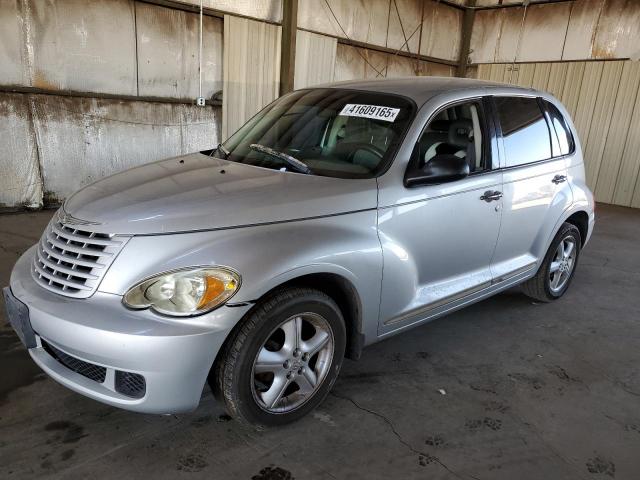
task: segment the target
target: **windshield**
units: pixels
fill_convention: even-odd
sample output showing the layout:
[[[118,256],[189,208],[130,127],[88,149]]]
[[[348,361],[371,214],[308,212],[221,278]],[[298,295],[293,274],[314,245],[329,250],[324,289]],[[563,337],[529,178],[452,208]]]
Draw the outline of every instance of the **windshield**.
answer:
[[[414,104],[401,96],[351,90],[329,89],[313,89],[294,92],[277,100],[261,111],[224,143],[225,152],[218,149],[213,154],[233,161],[268,168],[327,176],[347,178],[370,178],[376,176],[385,169],[398,147],[414,113]]]

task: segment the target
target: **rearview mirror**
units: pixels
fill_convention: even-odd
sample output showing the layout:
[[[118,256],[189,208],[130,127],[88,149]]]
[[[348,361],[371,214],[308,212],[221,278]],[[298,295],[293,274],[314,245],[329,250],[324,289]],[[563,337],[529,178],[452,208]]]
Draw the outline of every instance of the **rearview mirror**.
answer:
[[[466,159],[450,154],[442,154],[435,156],[431,159],[421,168],[408,170],[405,176],[405,185],[408,187],[423,185],[429,185],[445,183],[462,179],[466,177],[471,173]]]

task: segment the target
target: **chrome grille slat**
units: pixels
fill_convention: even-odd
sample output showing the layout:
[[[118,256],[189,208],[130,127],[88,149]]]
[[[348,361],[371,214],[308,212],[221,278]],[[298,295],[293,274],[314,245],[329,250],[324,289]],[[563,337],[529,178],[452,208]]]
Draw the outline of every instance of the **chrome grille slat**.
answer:
[[[71,291],[68,287],[64,286],[62,287],[50,285],[47,280],[39,276],[38,272],[33,268],[33,275],[39,285],[43,288],[57,294],[62,294],[66,296],[71,296],[81,298],[88,297],[87,292],[80,290],[76,291],[81,293],[78,295],[68,295]]]
[[[52,228],[53,233],[60,237],[63,237],[68,240],[71,240],[82,243],[104,246],[118,246],[122,243],[118,241],[107,240],[103,238],[92,236],[95,234],[92,233],[88,236],[76,235],[75,232],[78,231],[74,229],[73,232],[65,231],[59,227],[58,228],[55,224]]]
[[[40,255],[39,262],[52,269],[57,271],[68,275],[75,276],[87,279],[95,279],[99,278],[98,276],[78,270],[74,270],[66,267],[58,263],[53,263],[48,259]]]
[[[92,232],[83,228],[76,228],[76,225],[62,224],[58,215],[50,222],[37,247],[32,266],[32,273],[36,282],[44,288],[61,295],[77,298],[87,298],[94,293],[108,268],[130,237],[126,236]]]
[[[103,251],[92,249],[79,247],[69,244],[62,242],[56,238],[53,238],[53,234],[49,231],[47,234],[47,241],[60,249],[84,255],[99,256],[112,256],[112,253],[106,253]]]
[[[102,268],[106,265],[100,263],[74,257],[64,254],[60,252],[56,252],[45,242],[41,242],[40,246],[46,254],[62,260],[69,263],[73,263],[82,266],[92,268]]]
[[[86,286],[79,282],[72,282],[68,281],[68,280],[46,271],[38,263],[34,263],[34,267],[39,275],[47,279],[52,282],[61,284],[68,287],[80,290],[91,290],[91,288]]]

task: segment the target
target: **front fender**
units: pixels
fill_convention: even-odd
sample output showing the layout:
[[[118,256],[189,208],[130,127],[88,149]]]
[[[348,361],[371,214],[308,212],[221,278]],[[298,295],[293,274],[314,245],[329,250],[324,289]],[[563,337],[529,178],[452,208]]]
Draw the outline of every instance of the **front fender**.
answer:
[[[136,236],[131,239],[112,265],[98,288],[102,292],[123,295],[133,285],[142,279],[164,271],[196,265],[223,265],[235,269],[242,277],[242,286],[231,302],[236,303],[255,301],[277,286],[301,276],[316,273],[329,273],[338,275],[349,281],[359,294],[362,310],[363,332],[368,339],[376,338],[382,269],[382,253],[376,230],[376,210],[368,210],[348,214],[291,222],[221,230],[168,235]]]

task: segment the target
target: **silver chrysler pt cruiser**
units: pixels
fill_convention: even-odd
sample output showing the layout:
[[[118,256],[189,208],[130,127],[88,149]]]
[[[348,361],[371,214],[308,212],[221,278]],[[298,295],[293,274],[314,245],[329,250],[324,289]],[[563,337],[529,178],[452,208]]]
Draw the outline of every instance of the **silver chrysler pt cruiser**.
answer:
[[[95,182],[72,195],[52,219],[40,241],[18,259],[4,292],[9,320],[36,363],[55,380],[77,392],[110,405],[141,412],[164,413],[192,410],[198,405],[206,381],[234,418],[256,425],[279,425],[302,417],[322,401],[337,378],[344,357],[358,358],[363,347],[520,284],[525,294],[546,303],[565,294],[594,225],[594,201],[585,183],[583,159],[576,131],[565,108],[548,93],[473,80],[425,77],[390,80],[346,82],[292,92],[271,103],[217,148],[141,166]]]

